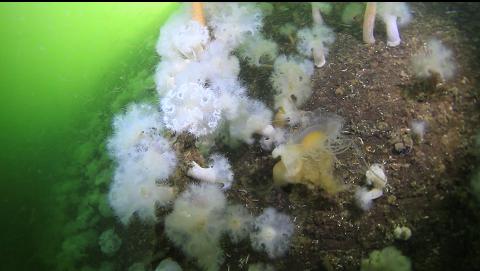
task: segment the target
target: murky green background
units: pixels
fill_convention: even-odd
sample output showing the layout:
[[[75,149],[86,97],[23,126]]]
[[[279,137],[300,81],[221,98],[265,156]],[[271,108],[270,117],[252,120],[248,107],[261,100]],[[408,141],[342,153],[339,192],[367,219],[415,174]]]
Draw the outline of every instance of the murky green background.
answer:
[[[0,7],[0,126],[1,209],[0,238],[0,270],[50,270],[62,238],[60,233],[66,218],[59,215],[60,204],[54,196],[56,187],[68,180],[72,172],[84,170],[71,164],[82,159],[75,148],[87,142],[94,144],[101,142],[109,131],[112,114],[131,100],[143,95],[141,91],[153,87],[152,76],[157,59],[154,48],[161,24],[177,5],[166,3],[64,3],[34,4],[2,3]]]

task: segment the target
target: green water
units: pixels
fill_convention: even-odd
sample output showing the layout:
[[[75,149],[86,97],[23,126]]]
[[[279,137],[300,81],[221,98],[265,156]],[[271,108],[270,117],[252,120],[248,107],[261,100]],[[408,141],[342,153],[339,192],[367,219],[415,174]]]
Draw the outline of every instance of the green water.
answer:
[[[1,193],[0,256],[0,270],[52,270],[62,238],[63,225],[70,218],[60,215],[63,207],[56,194],[61,184],[72,183],[71,176],[80,176],[85,168],[74,164],[101,154],[101,149],[94,148],[96,154],[91,154],[92,145],[101,144],[109,130],[112,114],[133,99],[141,99],[139,91],[153,87],[152,75],[157,58],[153,52],[160,26],[177,5],[168,3],[102,3],[76,3],[26,4],[2,3],[0,7],[0,100],[3,104],[0,108],[1,175],[0,188]],[[77,149],[87,142],[91,145],[84,148]],[[88,182],[80,177],[76,182]]]

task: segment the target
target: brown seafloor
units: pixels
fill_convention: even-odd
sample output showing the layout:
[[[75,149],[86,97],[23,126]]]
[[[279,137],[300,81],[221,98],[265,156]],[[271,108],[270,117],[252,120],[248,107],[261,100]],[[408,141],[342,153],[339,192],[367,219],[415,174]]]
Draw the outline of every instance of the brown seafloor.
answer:
[[[480,8],[479,4],[426,4],[412,3],[414,18],[409,25],[401,29],[402,43],[396,48],[387,47],[384,28],[377,19],[375,45],[362,44],[360,25],[346,26],[334,22],[335,16],[326,16],[326,23],[336,30],[336,42],[331,46],[326,66],[316,70],[313,79],[313,94],[303,110],[322,108],[345,118],[344,134],[355,142],[356,147],[338,156],[335,173],[338,179],[349,185],[349,189],[333,198],[326,197],[319,191],[312,191],[301,185],[294,185],[280,189],[272,186],[272,168],[275,162],[270,153],[261,149],[258,145],[241,145],[241,151],[220,145],[215,146],[231,160],[236,179],[232,189],[227,192],[228,202],[241,203],[257,216],[265,207],[272,206],[290,215],[294,221],[296,230],[289,251],[285,257],[272,260],[262,253],[253,252],[248,241],[233,246],[226,238],[221,242],[225,252],[225,261],[220,270],[248,270],[248,263],[265,262],[273,265],[276,270],[359,270],[360,260],[373,250],[393,244],[412,260],[414,270],[473,270],[480,267],[480,233],[473,228],[474,223],[479,226],[478,209],[472,208],[468,191],[469,175],[474,165],[471,149],[479,126],[478,90],[480,26],[474,26],[475,17],[474,10]],[[435,91],[415,89],[415,80],[409,68],[410,57],[431,37],[437,37],[453,50],[458,68],[454,78]],[[376,200],[371,210],[363,212],[354,207],[353,198],[355,186],[363,184],[366,169],[372,163],[383,163],[388,177],[387,190],[383,197]],[[184,270],[197,270],[194,260],[187,259],[168,240],[163,233],[163,225],[161,219],[155,227],[155,238],[149,235],[152,252],[152,267],[165,257],[171,257],[180,262]],[[266,28],[291,21],[297,25],[309,24],[309,9],[291,4],[275,4],[275,17],[266,19]],[[269,68],[259,68],[241,75],[254,96],[259,98],[272,95],[268,83]],[[185,154],[178,161],[189,161],[201,159],[195,151],[191,137],[180,138],[175,146]],[[409,129],[411,120],[424,120],[429,124],[423,141],[417,140]],[[393,229],[398,225],[408,226],[414,235],[407,241],[394,240]],[[184,188],[188,179],[185,175],[187,164],[183,162],[172,181]],[[279,46],[287,46],[286,53],[293,53],[287,41]],[[401,153],[395,150],[395,144],[401,148]],[[143,226],[138,226],[134,231],[138,233]],[[265,102],[271,106],[271,96]],[[281,8],[290,5],[291,10]]]

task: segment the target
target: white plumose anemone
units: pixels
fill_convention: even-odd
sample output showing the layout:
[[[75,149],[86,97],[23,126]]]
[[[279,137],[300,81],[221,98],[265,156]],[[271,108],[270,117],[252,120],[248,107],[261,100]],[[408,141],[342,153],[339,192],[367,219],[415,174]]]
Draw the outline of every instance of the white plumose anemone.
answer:
[[[167,92],[165,97],[161,101],[161,107],[164,114],[163,119],[167,128],[179,133],[184,132],[189,132],[196,136],[204,136],[213,133],[221,121],[221,114],[222,108],[216,93],[211,89],[196,83],[185,83]]]
[[[160,185],[153,181],[138,176],[139,171],[132,171],[127,168],[121,167],[116,169],[116,172],[109,193],[109,202],[116,215],[123,224],[128,224],[131,218],[136,213],[142,221],[148,222],[152,222],[156,221],[155,211],[157,206],[163,206],[168,204],[175,198],[175,188],[165,185]]]
[[[168,215],[165,219],[165,232],[169,239],[188,256],[196,259],[200,267],[206,270],[218,270],[223,260],[223,252],[220,245],[220,238],[225,229],[224,215],[226,203],[226,199],[222,191],[214,185],[210,184],[202,184],[198,185],[190,185],[187,190],[180,195],[175,202],[173,212]]]
[[[161,117],[160,113],[152,106],[147,104],[132,104],[127,107],[126,113],[115,116],[113,123],[114,134],[108,139],[107,147],[111,156],[119,161],[122,160],[129,159],[136,151],[138,146],[144,144],[149,136],[146,134],[153,130],[159,130],[162,128]]]
[[[169,61],[165,60],[160,62],[156,68],[154,79],[156,85],[156,89],[159,97],[163,97],[168,90],[176,86],[177,76],[188,67],[191,62],[190,60],[175,60]]]
[[[239,52],[241,57],[247,60],[250,65],[261,66],[261,60],[269,62],[273,62],[277,56],[278,52],[278,47],[276,43],[270,40],[265,39],[262,35],[258,34],[254,36],[247,38],[245,42],[241,46]]]
[[[412,57],[412,62],[413,70],[416,76],[420,78],[427,78],[433,76],[435,72],[440,76],[442,80],[447,80],[453,77],[456,67],[453,58],[453,52],[442,44],[442,42],[436,39],[431,39],[426,43],[426,47],[420,52]]]
[[[210,39],[207,27],[201,25],[197,22],[190,19],[190,15],[186,12],[179,12],[171,17],[162,28],[160,32],[160,36],[156,46],[157,53],[165,59],[171,60],[186,59],[194,60],[198,59],[200,54]]]
[[[145,104],[134,104],[129,106],[126,113],[116,116],[113,123],[114,134],[108,141],[108,149],[118,163],[109,192],[109,202],[116,216],[120,219],[122,223],[127,224],[135,213],[144,221],[151,222],[156,220],[155,207],[168,204],[175,196],[175,189],[164,185],[157,185],[157,183],[164,183],[173,172],[177,163],[176,155],[170,146],[170,142],[161,135],[162,125],[159,112],[149,105]]]
[[[219,4],[215,3],[211,4],[209,3],[207,6],[208,24],[212,27],[215,38],[233,49],[242,43],[248,36],[252,36],[256,34],[261,30],[263,17],[261,10],[252,3],[229,3]]]
[[[309,60],[290,57],[286,57],[285,55],[281,55],[274,61],[274,70],[271,77],[272,85],[276,92],[274,99],[275,101],[275,108],[279,108],[290,101],[298,107],[310,98],[312,92],[311,85],[311,76],[313,73],[313,63]]]

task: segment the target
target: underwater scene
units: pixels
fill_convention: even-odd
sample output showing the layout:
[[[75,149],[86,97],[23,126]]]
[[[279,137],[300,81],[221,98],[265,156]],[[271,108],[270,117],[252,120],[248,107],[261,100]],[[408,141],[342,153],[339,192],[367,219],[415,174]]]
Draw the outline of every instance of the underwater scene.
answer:
[[[221,271],[344,270],[349,271],[480,270],[480,24],[478,3],[421,3],[387,2],[219,3],[195,2],[187,3],[0,3],[0,51],[1,143],[0,270],[131,271]]]

